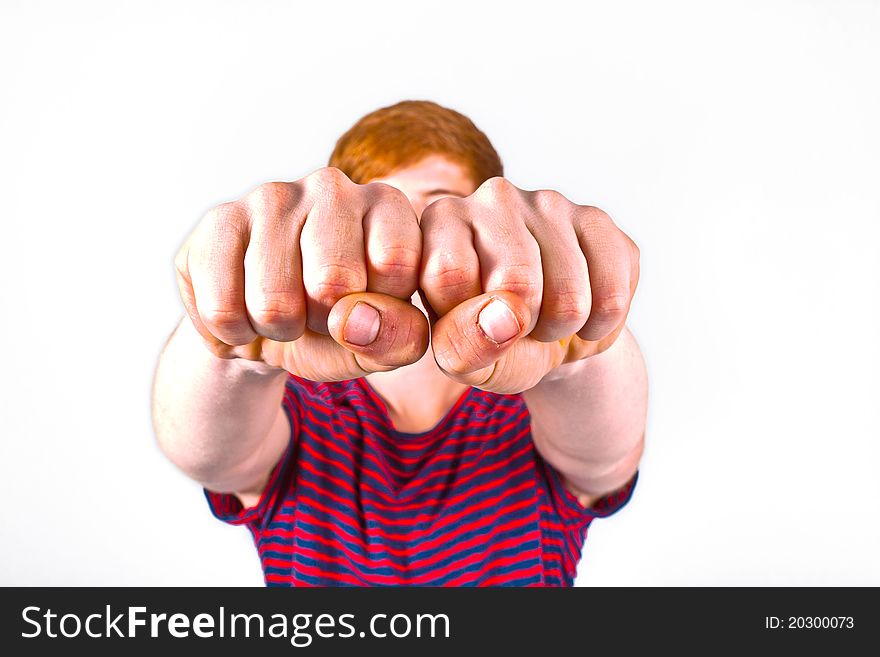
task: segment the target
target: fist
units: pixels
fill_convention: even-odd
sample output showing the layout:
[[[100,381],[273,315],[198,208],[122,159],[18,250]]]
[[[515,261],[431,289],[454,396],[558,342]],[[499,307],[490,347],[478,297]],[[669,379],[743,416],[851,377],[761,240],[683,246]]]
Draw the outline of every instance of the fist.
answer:
[[[421,236],[417,217],[404,193],[381,183],[357,185],[335,168],[323,168],[296,182],[263,184],[240,201],[223,204],[208,212],[174,258],[179,288],[186,311],[207,346],[219,357],[257,359],[313,381],[342,380],[415,362],[428,348],[428,325],[423,313],[409,302],[417,287],[421,252]]]
[[[521,190],[503,178],[491,178],[467,198],[443,198],[426,207],[421,218],[423,249],[420,287],[433,312],[432,344],[435,360],[446,374],[461,382],[495,392],[514,393],[529,389],[559,365],[592,356],[608,348],[623,329],[639,276],[639,249],[600,209],[574,204],[557,192],[546,190],[532,192]]]

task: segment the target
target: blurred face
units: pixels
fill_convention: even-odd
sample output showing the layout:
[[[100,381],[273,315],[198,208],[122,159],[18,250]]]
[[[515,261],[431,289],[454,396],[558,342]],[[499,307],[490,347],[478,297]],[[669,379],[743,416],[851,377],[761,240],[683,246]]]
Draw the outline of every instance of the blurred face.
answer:
[[[370,181],[388,184],[402,191],[409,199],[419,219],[425,207],[437,199],[445,197],[465,197],[475,192],[476,186],[464,168],[441,155],[431,155],[411,166],[398,170],[387,176]]]

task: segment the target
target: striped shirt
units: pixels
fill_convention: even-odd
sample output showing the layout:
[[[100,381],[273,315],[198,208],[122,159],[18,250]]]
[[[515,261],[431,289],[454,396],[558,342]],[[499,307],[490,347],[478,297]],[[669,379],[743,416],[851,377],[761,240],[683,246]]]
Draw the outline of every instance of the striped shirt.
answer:
[[[532,442],[529,413],[521,395],[502,395],[469,388],[436,427],[423,433],[404,433],[393,428],[385,404],[364,378],[334,383],[317,383],[289,376],[283,403],[291,425],[291,440],[256,506],[244,509],[235,495],[204,491],[215,516],[229,523],[246,525],[252,533],[261,561],[267,586],[423,585],[428,586],[572,586],[590,521],[614,513],[630,499],[637,475],[624,487],[586,510],[564,486],[557,472],[540,457]]]

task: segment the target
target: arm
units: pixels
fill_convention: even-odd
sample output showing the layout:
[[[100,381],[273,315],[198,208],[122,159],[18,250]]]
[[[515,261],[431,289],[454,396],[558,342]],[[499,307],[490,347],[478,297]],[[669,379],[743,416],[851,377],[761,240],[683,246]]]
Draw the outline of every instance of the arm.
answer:
[[[184,472],[215,492],[235,493],[246,508],[255,505],[291,438],[291,427],[281,405],[288,373],[316,381],[343,380],[416,362],[427,349],[428,327],[426,319],[409,301],[417,283],[420,242],[418,220],[404,194],[385,185],[355,185],[338,170],[324,168],[294,183],[267,183],[241,200],[221,205],[208,212],[179,251],[175,260],[179,290],[187,315],[170,338],[158,363],[153,392],[153,418],[158,441],[164,452]]]
[[[421,285],[438,318],[432,329],[432,346],[437,365],[454,380],[498,393],[523,393],[532,417],[532,433],[538,451],[561,476],[564,484],[586,507],[625,484],[634,474],[641,454],[646,412],[646,376],[641,353],[624,324],[639,280],[639,248],[598,208],[574,204],[553,190],[524,191],[499,177],[487,181],[466,199],[438,199],[423,211],[424,251]],[[448,266],[449,253],[472,265],[467,276]]]
[[[237,358],[229,359],[217,357],[206,348],[189,320],[185,318],[174,331],[160,357],[154,380],[152,407],[154,427],[160,446],[171,461],[189,476],[211,490],[236,493],[245,507],[256,505],[270,472],[281,456],[290,438],[290,426],[281,404],[287,372],[260,362]]]
[[[634,475],[643,450],[647,405],[647,377],[643,359],[636,340],[625,328],[615,342],[606,350],[592,357],[559,366],[545,377],[539,384],[523,393],[532,418],[533,437],[538,451],[562,476],[567,486],[585,507],[591,506],[596,500],[626,484]]]

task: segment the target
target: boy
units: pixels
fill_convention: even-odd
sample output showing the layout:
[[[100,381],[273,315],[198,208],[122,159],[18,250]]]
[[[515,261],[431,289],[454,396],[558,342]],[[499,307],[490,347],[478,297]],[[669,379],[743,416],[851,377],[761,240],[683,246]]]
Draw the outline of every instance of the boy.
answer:
[[[638,281],[638,248],[600,209],[573,204],[556,191],[522,191],[504,179],[500,159],[484,134],[461,114],[427,101],[406,101],[366,115],[338,141],[328,166],[296,182],[264,184],[240,201],[220,205],[206,215],[178,253],[175,265],[186,314],[160,356],[154,387],[154,422],[161,447],[173,462],[202,485],[215,516],[252,531],[268,585],[572,585],[590,521],[617,511],[631,496],[643,447],[647,397],[643,359],[624,322]]]

